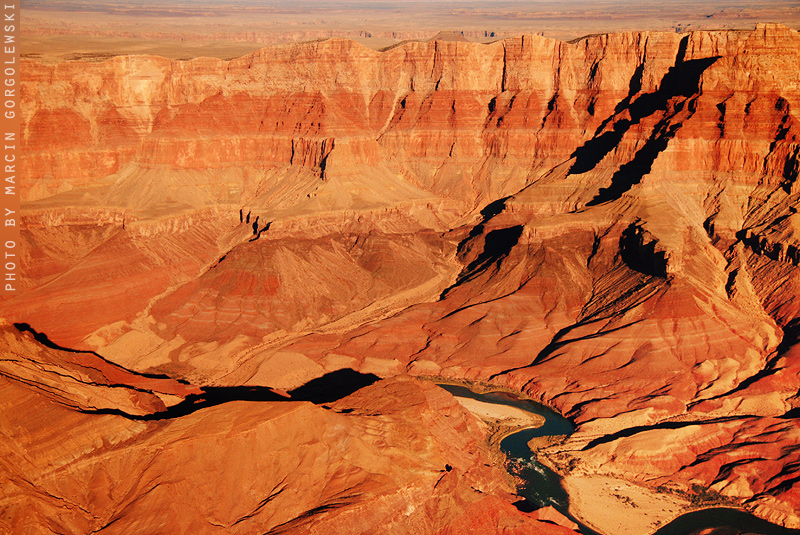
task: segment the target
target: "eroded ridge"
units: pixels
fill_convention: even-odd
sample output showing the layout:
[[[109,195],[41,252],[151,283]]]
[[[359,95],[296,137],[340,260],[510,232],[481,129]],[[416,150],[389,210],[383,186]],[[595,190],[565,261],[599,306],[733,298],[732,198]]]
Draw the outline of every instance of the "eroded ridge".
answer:
[[[639,32],[593,35],[570,43],[529,35],[482,44],[446,39],[407,42],[380,53],[343,38],[268,48],[228,61],[210,58],[177,61],[151,56],[119,56],[101,62],[23,63],[23,293],[0,303],[8,347],[3,366],[4,442],[8,486],[3,527],[16,532],[56,517],[58,532],[171,532],[172,523],[226,533],[369,530],[458,533],[473,525],[571,532],[568,524],[540,526],[547,512],[522,512],[483,448],[483,428],[450,398],[405,376],[412,375],[491,382],[548,403],[577,424],[569,439],[540,453],[567,477],[624,482],[681,496],[711,496],[785,526],[798,526],[798,355],[797,178],[800,35],[782,25],[762,24],[751,30],[678,33]],[[344,370],[377,381],[333,402],[287,401],[284,395]],[[11,327],[14,322],[47,334],[50,347]]]

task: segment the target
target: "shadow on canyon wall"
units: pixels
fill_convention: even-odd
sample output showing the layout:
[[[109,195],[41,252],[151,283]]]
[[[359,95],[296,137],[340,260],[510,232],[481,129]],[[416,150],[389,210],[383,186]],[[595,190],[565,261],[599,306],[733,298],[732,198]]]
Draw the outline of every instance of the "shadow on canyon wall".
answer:
[[[84,410],[80,412],[91,414],[114,414],[134,420],[148,421],[173,419],[190,414],[198,410],[234,401],[269,402],[304,401],[319,405],[336,401],[378,381],[381,378],[373,374],[364,374],[348,368],[330,372],[284,394],[267,386],[246,386],[200,387],[202,393],[188,395],[183,401],[162,411],[145,415],[133,415],[117,409]],[[76,350],[60,346],[50,341],[46,334],[38,332],[27,323],[15,323],[14,326],[21,332],[30,333],[38,343],[49,348],[61,351],[91,355],[132,374],[142,377],[169,379],[166,375],[143,374],[120,367],[94,352]]]

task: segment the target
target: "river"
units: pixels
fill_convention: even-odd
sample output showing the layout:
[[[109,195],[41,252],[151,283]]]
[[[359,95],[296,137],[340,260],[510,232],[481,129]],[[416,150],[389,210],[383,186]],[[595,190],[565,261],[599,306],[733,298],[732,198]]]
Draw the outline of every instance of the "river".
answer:
[[[569,511],[569,496],[562,486],[560,476],[537,461],[527,444],[532,438],[572,434],[575,428],[571,422],[547,406],[528,400],[521,399],[511,393],[501,392],[476,393],[464,386],[438,384],[455,396],[470,398],[485,402],[513,406],[543,416],[546,424],[537,428],[520,430],[501,440],[500,447],[508,460],[507,466],[510,473],[519,478],[522,482],[518,487],[518,493],[527,503],[517,504],[522,509],[533,509],[549,505],[577,523],[583,535],[602,535],[577,520]],[[695,535],[701,532],[724,535],[800,535],[800,530],[786,528],[770,523],[741,510],[726,508],[715,508],[695,511],[681,515],[652,535]],[[703,531],[714,528],[713,532]],[[631,535],[651,535],[647,534],[626,534]]]

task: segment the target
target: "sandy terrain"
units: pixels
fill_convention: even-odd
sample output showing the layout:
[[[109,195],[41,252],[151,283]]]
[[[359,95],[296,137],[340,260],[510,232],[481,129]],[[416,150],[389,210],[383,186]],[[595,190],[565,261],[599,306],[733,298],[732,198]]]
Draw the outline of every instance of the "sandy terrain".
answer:
[[[667,494],[657,493],[645,487],[618,479],[604,476],[569,475],[563,478],[563,484],[570,497],[570,512],[586,524],[601,533],[626,533],[647,534],[652,533],[678,516],[688,511],[688,502]],[[597,503],[603,503],[602,509],[597,507]]]
[[[463,407],[482,420],[513,427],[540,427],[544,422],[544,417],[514,407],[478,401],[470,398],[465,398],[456,396],[456,398]]]

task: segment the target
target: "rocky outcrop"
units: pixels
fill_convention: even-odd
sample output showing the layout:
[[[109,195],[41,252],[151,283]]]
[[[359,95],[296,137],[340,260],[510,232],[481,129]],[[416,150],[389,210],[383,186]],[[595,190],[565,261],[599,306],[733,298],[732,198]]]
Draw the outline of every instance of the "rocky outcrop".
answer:
[[[398,533],[461,533],[465,526],[481,525],[485,533],[576,533],[555,523],[552,514],[540,522],[538,515],[522,513],[511,505],[512,494],[500,468],[492,466],[481,423],[463,410],[453,396],[433,385],[406,377],[382,381],[326,406],[296,401],[229,401],[178,416],[171,415],[148,421],[129,414],[105,414],[98,408],[105,403],[125,410],[126,401],[96,394],[100,391],[128,390],[132,400],[153,397],[144,388],[179,391],[193,388],[167,379],[145,379],[107,364],[97,365],[97,356],[46,350],[28,337],[8,331],[3,337],[13,346],[4,356],[15,354],[16,345],[38,354],[38,363],[50,374],[65,374],[59,383],[28,381],[19,371],[25,365],[6,361],[0,373],[0,387],[4,418],[0,424],[3,435],[2,507],[5,512],[0,527],[3,532],[128,533],[135,530],[164,534],[193,528],[208,533],[373,533],[378,529]],[[78,376],[76,365],[104,378]],[[154,414],[158,407],[137,404],[146,413]],[[102,384],[105,378],[116,380],[118,384]]]
[[[81,412],[111,412],[134,416],[142,416],[164,411],[168,405],[174,405],[199,392],[199,388],[161,376],[136,374],[112,363],[94,353],[60,348],[25,324],[2,325],[3,358],[0,364],[0,374],[7,380],[20,384],[42,396],[66,407]]]
[[[181,62],[152,57],[117,57],[101,63],[25,64],[22,135],[25,143],[24,295],[0,303],[0,314],[47,334],[56,344],[95,352],[135,373],[161,373],[202,386],[268,387],[289,390],[343,367],[388,378],[409,373],[481,380],[510,387],[557,407],[579,426],[569,441],[547,453],[583,470],[688,492],[698,483],[783,524],[796,523],[798,358],[797,177],[800,35],[789,28],[766,23],[751,31],[596,35],[569,43],[529,35],[484,45],[453,41],[409,42],[380,53],[345,40],[276,46],[229,62],[207,58]],[[513,514],[514,522],[529,522],[492,498],[482,502],[456,481],[454,502],[437,510],[442,493],[396,478],[392,488],[419,489],[420,525],[431,532],[464,529],[458,514]],[[327,493],[268,529],[339,530],[335,514],[344,502],[362,512],[341,486]],[[296,410],[321,430],[342,420],[349,441],[371,425],[367,409],[342,405],[346,415],[304,406]],[[381,487],[383,523],[400,508],[400,494],[388,492],[381,463],[362,485]],[[214,523],[232,527],[281,487],[262,488],[250,512],[215,512]],[[386,394],[374,387],[353,395],[367,406]],[[269,440],[285,445],[307,439],[268,431]],[[181,423],[180,440],[190,440],[194,423]],[[211,427],[231,416],[215,406]],[[401,399],[411,382],[391,383]],[[247,419],[251,407],[239,404],[235,417]],[[61,127],[76,131],[69,139],[51,133]],[[774,475],[764,482],[752,480],[760,470]],[[376,443],[358,452],[378,455]]]

